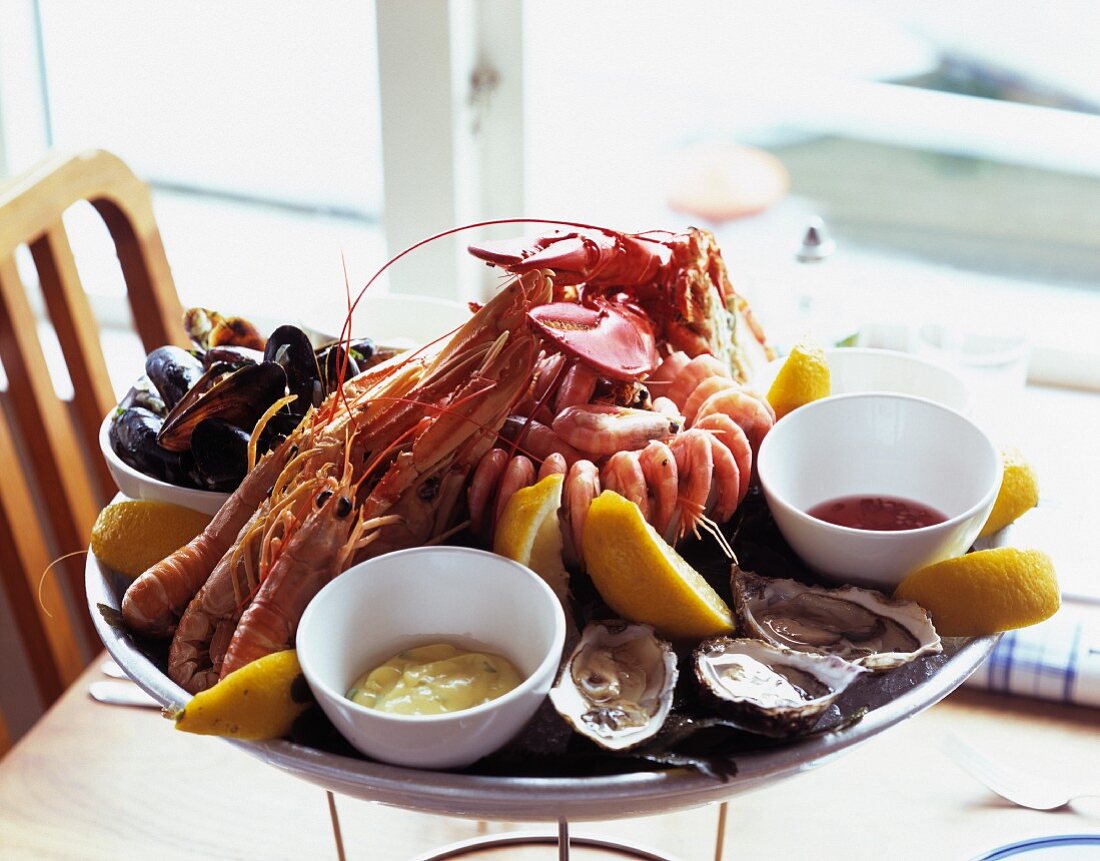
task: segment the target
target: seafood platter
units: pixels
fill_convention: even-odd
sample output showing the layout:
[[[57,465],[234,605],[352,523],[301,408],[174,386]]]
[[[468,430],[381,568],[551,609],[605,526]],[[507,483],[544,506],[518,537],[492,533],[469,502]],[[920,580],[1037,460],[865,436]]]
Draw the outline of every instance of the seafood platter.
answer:
[[[471,246],[472,255],[502,271],[502,287],[462,327],[417,350],[393,351],[348,336],[318,347],[293,325],[281,326],[265,338],[240,322],[196,309],[187,319],[194,350],[166,347],[149,354],[144,375],[108,420],[113,453],[153,481],[229,494],[197,538],[132,580],[88,557],[87,597],[100,634],[116,661],[175,716],[258,661],[295,649],[299,623],[318,594],[390,552],[448,544],[500,552],[525,516],[516,500],[540,499],[550,513],[528,537],[539,546],[551,534],[552,560],[531,551],[523,559],[554,592],[566,629],[549,694],[521,730],[469,764],[426,771],[368,757],[352,746],[299,684],[296,717],[283,737],[230,741],[273,765],[346,794],[433,812],[499,819],[602,818],[668,810],[716,800],[804,770],[930,706],[959,685],[986,657],[997,637],[941,637],[923,607],[876,590],[823,581],[788,545],[759,486],[756,457],[777,419],[771,403],[753,388],[754,374],[775,357],[746,300],[733,289],[714,237],[702,229],[630,235],[569,223],[536,238]],[[621,544],[667,562],[707,607],[682,624],[661,614],[619,599],[638,559],[614,557]],[[389,612],[381,601],[362,610],[364,632]],[[402,643],[391,664],[417,651]],[[628,540],[614,516],[642,537]]]

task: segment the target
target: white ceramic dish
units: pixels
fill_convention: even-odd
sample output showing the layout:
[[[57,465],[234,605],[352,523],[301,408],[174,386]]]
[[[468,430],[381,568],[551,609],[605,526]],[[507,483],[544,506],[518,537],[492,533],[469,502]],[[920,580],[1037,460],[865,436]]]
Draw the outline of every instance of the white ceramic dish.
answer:
[[[972,402],[971,390],[960,377],[948,368],[924,358],[900,351],[866,348],[832,348],[824,351],[830,368],[831,390],[833,396],[869,392],[885,392],[910,395],[925,398],[962,413],[969,413]],[[766,394],[787,357],[782,357],[768,364],[754,382],[754,388]]]
[[[854,394],[818,400],[791,412],[771,430],[762,443],[757,460],[760,482],[778,527],[797,554],[822,575],[837,582],[852,582],[890,592],[909,572],[930,563],[967,552],[988,516],[1000,485],[1002,466],[998,448],[978,426],[958,413],[925,399],[889,394]],[[918,529],[880,532],[838,526],[810,516],[806,510],[827,500],[856,495],[894,496],[923,503],[947,515],[946,522]]]
[[[495,554],[468,548],[440,546],[415,548],[387,554],[354,566],[324,587],[307,607],[297,630],[297,650],[302,669],[320,705],[338,730],[360,751],[381,761],[418,768],[455,768],[468,765],[506,744],[528,721],[545,698],[560,662],[565,636],[565,615],[551,589],[532,570]],[[348,700],[345,694],[358,677],[403,649],[439,641],[472,644],[509,659],[525,679],[517,688],[490,702],[468,709],[441,715],[409,716],[376,711]]]
[[[99,443],[109,471],[122,494],[128,498],[167,502],[212,515],[217,513],[230,494],[176,486],[141,473],[121,460],[111,446],[109,438],[110,425],[114,415],[113,410],[102,422],[99,434]]]

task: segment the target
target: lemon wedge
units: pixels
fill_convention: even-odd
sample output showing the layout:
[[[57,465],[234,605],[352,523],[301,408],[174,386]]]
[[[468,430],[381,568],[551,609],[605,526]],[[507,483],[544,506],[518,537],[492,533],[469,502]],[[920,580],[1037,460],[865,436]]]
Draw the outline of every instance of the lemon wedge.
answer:
[[[495,553],[516,561],[534,570],[551,588],[569,615],[568,608],[569,575],[562,561],[562,536],[557,514],[561,504],[564,475],[549,475],[533,485],[515,492],[506,505],[496,528],[493,547]]]
[[[583,556],[589,573],[598,592],[613,610],[627,620],[652,625],[659,634],[671,639],[699,639],[733,632],[734,624],[729,608],[709,584],[644,519],[637,505],[612,491],[604,491],[589,507],[582,538]]]
[[[985,537],[998,531],[1013,522],[1029,510],[1038,504],[1039,496],[1038,480],[1033,468],[1025,461],[1022,455],[1017,449],[1009,448],[1002,451],[1003,464],[1004,468],[1002,482],[992,510],[980,533],[980,537]]]
[[[150,567],[189,542],[204,529],[212,516],[183,507],[158,501],[138,500],[126,500],[109,505],[101,511],[92,529],[90,544],[93,555],[106,566],[132,578],[137,577]]]
[[[767,399],[775,411],[777,419],[807,403],[828,396],[831,390],[830,371],[822,348],[799,344],[793,348],[777,374],[767,394]]]
[[[227,676],[212,687],[195,695],[175,716],[175,729],[191,733],[254,740],[278,738],[288,734],[295,720],[313,701],[312,694],[301,671],[295,649],[270,654],[254,661]]]
[[[1060,607],[1060,593],[1054,568],[1050,558],[1040,551],[1003,547],[975,552],[929,565],[907,576],[896,589],[895,597],[916,601],[929,612],[940,636],[982,636],[1036,624],[1052,616]]]

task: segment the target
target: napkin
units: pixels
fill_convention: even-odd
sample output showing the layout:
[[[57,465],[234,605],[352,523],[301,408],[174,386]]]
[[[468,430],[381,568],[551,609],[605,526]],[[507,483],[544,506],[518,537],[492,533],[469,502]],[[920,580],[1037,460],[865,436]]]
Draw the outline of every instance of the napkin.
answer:
[[[996,692],[1075,704],[1100,707],[1100,619],[1094,614],[1091,619],[1063,611],[1044,623],[1006,633],[989,658],[964,684],[970,687]]]

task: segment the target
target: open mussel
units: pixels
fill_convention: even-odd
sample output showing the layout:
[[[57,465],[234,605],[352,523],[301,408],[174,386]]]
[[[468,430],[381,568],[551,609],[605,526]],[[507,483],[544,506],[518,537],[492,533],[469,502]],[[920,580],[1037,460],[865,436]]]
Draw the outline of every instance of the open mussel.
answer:
[[[170,411],[158,436],[159,444],[170,451],[184,451],[190,447],[192,434],[196,426],[205,419],[219,418],[242,429],[251,430],[262,415],[278,398],[282,397],[286,387],[286,376],[281,365],[266,362],[243,367],[221,377],[207,389],[200,391],[200,386],[196,386]],[[212,375],[219,369],[213,369],[206,373]]]
[[[865,670],[838,657],[804,653],[773,645],[757,639],[718,637],[703,642],[694,652],[695,673],[708,701],[719,713],[732,717],[744,730],[773,737],[785,737],[809,731],[823,713]]]
[[[303,331],[296,326],[284,325],[273,331],[267,341],[264,353],[264,363],[273,363],[281,367],[285,373],[287,393],[297,398],[289,404],[290,412],[301,417],[313,406],[319,406],[326,393],[322,383],[321,373],[313,346]]]
[[[876,591],[850,586],[831,588],[807,585],[792,579],[771,579],[735,567],[730,578],[736,615],[747,634],[777,645],[809,653],[834,655],[875,671],[891,669],[925,655],[942,651],[941,643],[927,612],[914,602],[894,599]]]
[[[202,355],[203,366],[207,370],[218,364],[234,368],[241,367],[247,365],[258,364],[264,360],[264,355],[262,351],[246,347],[231,345],[223,345],[210,348]]]
[[[619,751],[635,747],[652,738],[661,728],[671,708],[677,675],[676,658],[670,645],[657,637],[650,626],[617,621],[591,622],[584,630],[578,644],[563,666],[557,682],[550,692],[550,699],[558,713],[579,733],[606,750]]]

